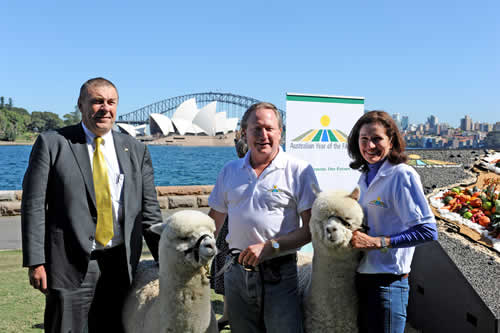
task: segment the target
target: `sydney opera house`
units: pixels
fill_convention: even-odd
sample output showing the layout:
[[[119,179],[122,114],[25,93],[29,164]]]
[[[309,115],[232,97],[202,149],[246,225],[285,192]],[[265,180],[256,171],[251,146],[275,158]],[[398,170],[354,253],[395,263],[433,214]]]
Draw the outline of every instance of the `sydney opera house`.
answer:
[[[227,134],[235,131],[238,124],[238,118],[227,118],[225,112],[216,112],[216,106],[217,102],[213,102],[199,109],[194,98],[184,102],[178,106],[171,119],[162,114],[150,114],[150,127],[151,135],[156,136],[167,136],[171,135],[192,136],[214,136]]]
[[[134,137],[147,135],[146,134],[146,129],[147,125],[134,126],[126,123],[116,123],[116,125],[120,131],[120,132],[128,134]]]
[[[179,105],[171,118],[163,114],[155,113],[150,114],[149,121],[149,131],[155,143],[161,144],[184,145],[232,145],[235,131],[238,125],[238,118],[227,118],[226,112],[216,112],[217,102],[210,103],[198,110],[195,98],[192,98]],[[135,127],[129,124],[117,123],[119,130],[135,137],[145,134],[145,125]]]

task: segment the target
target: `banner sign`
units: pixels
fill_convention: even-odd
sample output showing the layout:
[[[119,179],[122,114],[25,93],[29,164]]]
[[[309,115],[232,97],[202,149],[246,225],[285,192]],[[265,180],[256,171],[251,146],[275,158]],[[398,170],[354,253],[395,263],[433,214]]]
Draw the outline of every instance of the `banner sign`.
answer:
[[[352,170],[349,166],[351,160],[347,152],[347,140],[350,132],[355,123],[364,113],[364,97],[327,96],[321,95],[309,95],[293,93],[287,93],[286,110],[286,151],[300,159],[307,161],[313,165],[321,190],[343,189],[350,191],[356,186],[360,175],[358,171]]]

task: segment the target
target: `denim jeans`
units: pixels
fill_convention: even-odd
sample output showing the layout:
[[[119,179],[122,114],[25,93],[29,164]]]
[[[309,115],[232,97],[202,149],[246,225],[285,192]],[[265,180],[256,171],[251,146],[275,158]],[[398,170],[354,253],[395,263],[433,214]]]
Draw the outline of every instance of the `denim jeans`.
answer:
[[[378,333],[403,333],[405,328],[406,321],[409,290],[408,278],[389,274],[356,274],[356,284],[359,303],[358,323],[360,328],[361,333],[369,332]]]
[[[296,262],[290,261],[280,266],[281,281],[277,283],[262,282],[260,272],[248,272],[239,264],[233,263],[224,275],[225,297],[227,304],[229,320],[232,332],[241,333],[251,332],[255,333],[268,332],[278,333],[282,332],[303,333],[303,323],[301,305],[298,293],[297,266]],[[264,288],[264,299],[262,299],[262,288]]]

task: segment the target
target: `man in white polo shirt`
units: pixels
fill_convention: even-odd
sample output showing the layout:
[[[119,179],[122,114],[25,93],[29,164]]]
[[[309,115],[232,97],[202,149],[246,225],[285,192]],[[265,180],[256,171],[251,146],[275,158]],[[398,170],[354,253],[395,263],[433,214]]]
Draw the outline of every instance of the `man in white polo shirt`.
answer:
[[[244,158],[227,163],[219,174],[216,184],[209,198],[210,211],[209,215],[216,221],[217,233],[228,214],[228,233],[227,240],[230,248],[240,249],[241,253],[235,258],[227,257],[234,262],[225,273],[224,279],[226,299],[231,330],[238,333],[251,332],[303,332],[302,316],[297,287],[297,275],[296,250],[311,240],[308,224],[311,216],[311,208],[315,197],[311,189],[311,183],[317,183],[313,169],[309,163],[295,159],[281,150],[280,145],[282,129],[282,118],[277,108],[272,103],[258,103],[251,106],[245,113],[241,122],[242,134],[248,143],[249,151]]]

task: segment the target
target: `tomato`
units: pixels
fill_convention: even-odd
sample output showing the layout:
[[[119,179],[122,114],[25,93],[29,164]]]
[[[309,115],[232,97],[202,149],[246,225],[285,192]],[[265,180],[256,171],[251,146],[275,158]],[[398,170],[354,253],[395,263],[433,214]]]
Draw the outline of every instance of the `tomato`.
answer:
[[[480,198],[476,198],[471,201],[470,200],[470,205],[473,207],[480,207],[482,206],[482,202]]]
[[[481,226],[486,227],[489,225],[490,221],[489,217],[487,216],[483,216],[479,218],[478,222]]]

